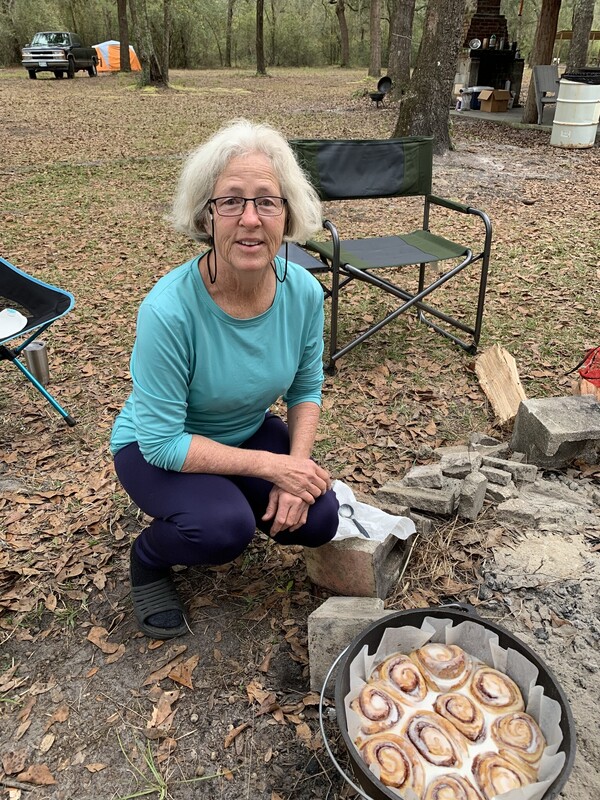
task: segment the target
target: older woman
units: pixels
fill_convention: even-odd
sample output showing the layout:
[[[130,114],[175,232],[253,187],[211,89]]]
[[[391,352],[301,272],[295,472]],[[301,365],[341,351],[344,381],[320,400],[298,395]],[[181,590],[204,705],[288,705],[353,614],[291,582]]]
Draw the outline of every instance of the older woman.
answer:
[[[311,458],[320,412],[323,336],[323,295],[319,284],[302,268],[276,255],[283,241],[303,241],[321,225],[320,203],[284,138],[271,127],[239,120],[223,128],[191,155],[182,172],[171,215],[175,227],[209,247],[206,251],[161,278],[140,305],[131,363],[132,391],[114,425],[111,442],[117,475],[129,496],[153,521],[132,544],[130,572],[134,610],[141,630],[153,638],[172,638],[189,629],[169,570],[173,565],[224,564],[239,556],[259,529],[279,543],[317,547],[334,537],[338,524],[337,505],[329,473]],[[287,406],[287,425],[268,408],[282,396]]]

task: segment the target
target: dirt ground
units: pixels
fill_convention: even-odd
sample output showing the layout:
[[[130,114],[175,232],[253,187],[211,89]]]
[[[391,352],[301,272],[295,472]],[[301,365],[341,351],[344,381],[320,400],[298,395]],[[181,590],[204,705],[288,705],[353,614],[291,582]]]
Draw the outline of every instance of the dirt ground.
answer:
[[[377,115],[359,95],[361,73],[309,76],[282,74],[265,83],[248,74],[175,74],[182,89],[153,127],[144,123],[154,96],[140,94],[115,78],[28,82],[18,71],[0,71],[4,150],[0,157],[6,195],[2,209],[2,254],[75,291],[79,305],[54,336],[79,357],[71,359],[56,349],[51,364],[58,396],[78,413],[79,425],[71,432],[11,375],[4,381],[0,403],[0,794],[8,799],[115,800],[137,797],[278,800],[336,800],[354,796],[333,766],[320,738],[317,696],[309,691],[307,618],[329,595],[307,581],[300,548],[279,549],[261,535],[238,562],[221,568],[182,568],[176,578],[190,614],[191,633],[171,643],[150,642],[136,631],[128,592],[127,559],[129,544],[145,523],[115,482],[106,444],[112,420],[128,391],[127,365],[137,304],[168,263],[180,263],[188,254],[160,226],[174,177],[195,129],[237,113],[274,120],[292,135],[388,136],[394,117],[393,106]],[[569,324],[575,349],[591,342],[578,328],[582,315],[590,337],[598,335],[597,295],[589,285],[569,296],[564,314],[557,302],[536,310],[535,288],[542,283],[545,300],[566,299],[552,272],[555,231],[563,225],[573,248],[561,256],[565,271],[597,285],[600,158],[597,147],[585,153],[548,148],[548,134],[453,118],[455,150],[435,160],[435,191],[490,210],[497,222],[499,266],[490,294],[489,343],[498,338],[519,354],[529,392],[568,393],[570,384],[558,366],[577,363],[562,334]],[[572,705],[577,731],[577,758],[562,800],[588,800],[600,796],[600,731],[596,709],[600,688],[599,531],[574,527],[571,532],[513,530],[499,526],[490,507],[474,525],[436,519],[435,534],[415,552],[402,583],[387,600],[390,610],[461,600],[473,604],[481,616],[500,623],[532,647],[557,677]],[[422,446],[465,441],[472,430],[500,435],[468,361],[447,358],[437,341],[433,349],[441,364],[429,364],[428,405],[413,397],[374,344],[357,371],[344,365],[327,385],[321,457],[336,475],[367,494],[388,478],[401,476],[409,464],[427,462]],[[559,476],[592,489],[599,472],[581,463]],[[523,323],[507,344],[503,326],[515,313],[505,298],[516,295]],[[324,724],[342,768],[349,764],[331,714]],[[367,411],[354,421],[348,409],[358,393],[369,398]],[[540,282],[526,271],[527,260],[548,264]],[[407,331],[406,372],[411,366],[417,334]],[[392,395],[376,378],[373,362],[385,366]],[[385,435],[369,437],[372,414]],[[110,136],[100,128],[109,111],[113,120]],[[515,268],[510,273],[506,253],[510,247]],[[557,317],[550,333],[545,330],[549,315]],[[586,248],[579,264],[577,247]]]

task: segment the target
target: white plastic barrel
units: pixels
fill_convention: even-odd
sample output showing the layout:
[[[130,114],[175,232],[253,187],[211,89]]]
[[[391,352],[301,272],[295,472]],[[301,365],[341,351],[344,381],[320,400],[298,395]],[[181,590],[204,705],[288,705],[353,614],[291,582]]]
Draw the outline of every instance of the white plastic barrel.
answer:
[[[550,142],[551,145],[568,148],[581,148],[592,147],[595,141],[600,114],[600,84],[591,84],[573,81],[563,78],[559,81],[559,89]]]

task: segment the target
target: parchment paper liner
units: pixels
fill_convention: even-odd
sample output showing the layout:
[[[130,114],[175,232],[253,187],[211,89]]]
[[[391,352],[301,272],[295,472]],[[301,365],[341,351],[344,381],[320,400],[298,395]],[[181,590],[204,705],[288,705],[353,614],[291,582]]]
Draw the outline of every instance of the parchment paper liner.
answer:
[[[547,745],[539,765],[539,782],[497,796],[503,800],[542,800],[546,791],[560,773],[567,755],[559,749],[563,739],[559,724],[562,714],[560,703],[544,695],[544,688],[536,683],[539,671],[527,658],[511,648],[501,648],[497,635],[482,624],[469,620],[454,625],[452,619],[425,617],[420,629],[410,626],[385,628],[377,651],[369,656],[366,644],[349,665],[350,690],[344,699],[349,736],[353,743],[359,735],[360,720],[349,704],[357,697],[374,667],[389,656],[399,652],[407,654],[430,641],[458,645],[471,655],[509,676],[520,688],[525,702],[526,710],[537,722],[543,732]],[[410,789],[404,790],[402,795],[391,787],[384,787],[405,800],[418,800],[417,795]],[[371,765],[371,770],[379,779],[379,768]]]

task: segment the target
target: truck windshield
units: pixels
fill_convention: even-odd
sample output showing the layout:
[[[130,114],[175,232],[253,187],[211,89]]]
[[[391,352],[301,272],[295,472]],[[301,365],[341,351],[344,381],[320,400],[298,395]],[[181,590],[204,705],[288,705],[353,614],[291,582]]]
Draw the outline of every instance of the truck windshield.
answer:
[[[40,33],[36,33],[32,40],[32,45],[40,45],[44,46],[49,45],[55,45],[64,46],[69,45],[69,38],[67,33],[55,32],[42,32]]]

